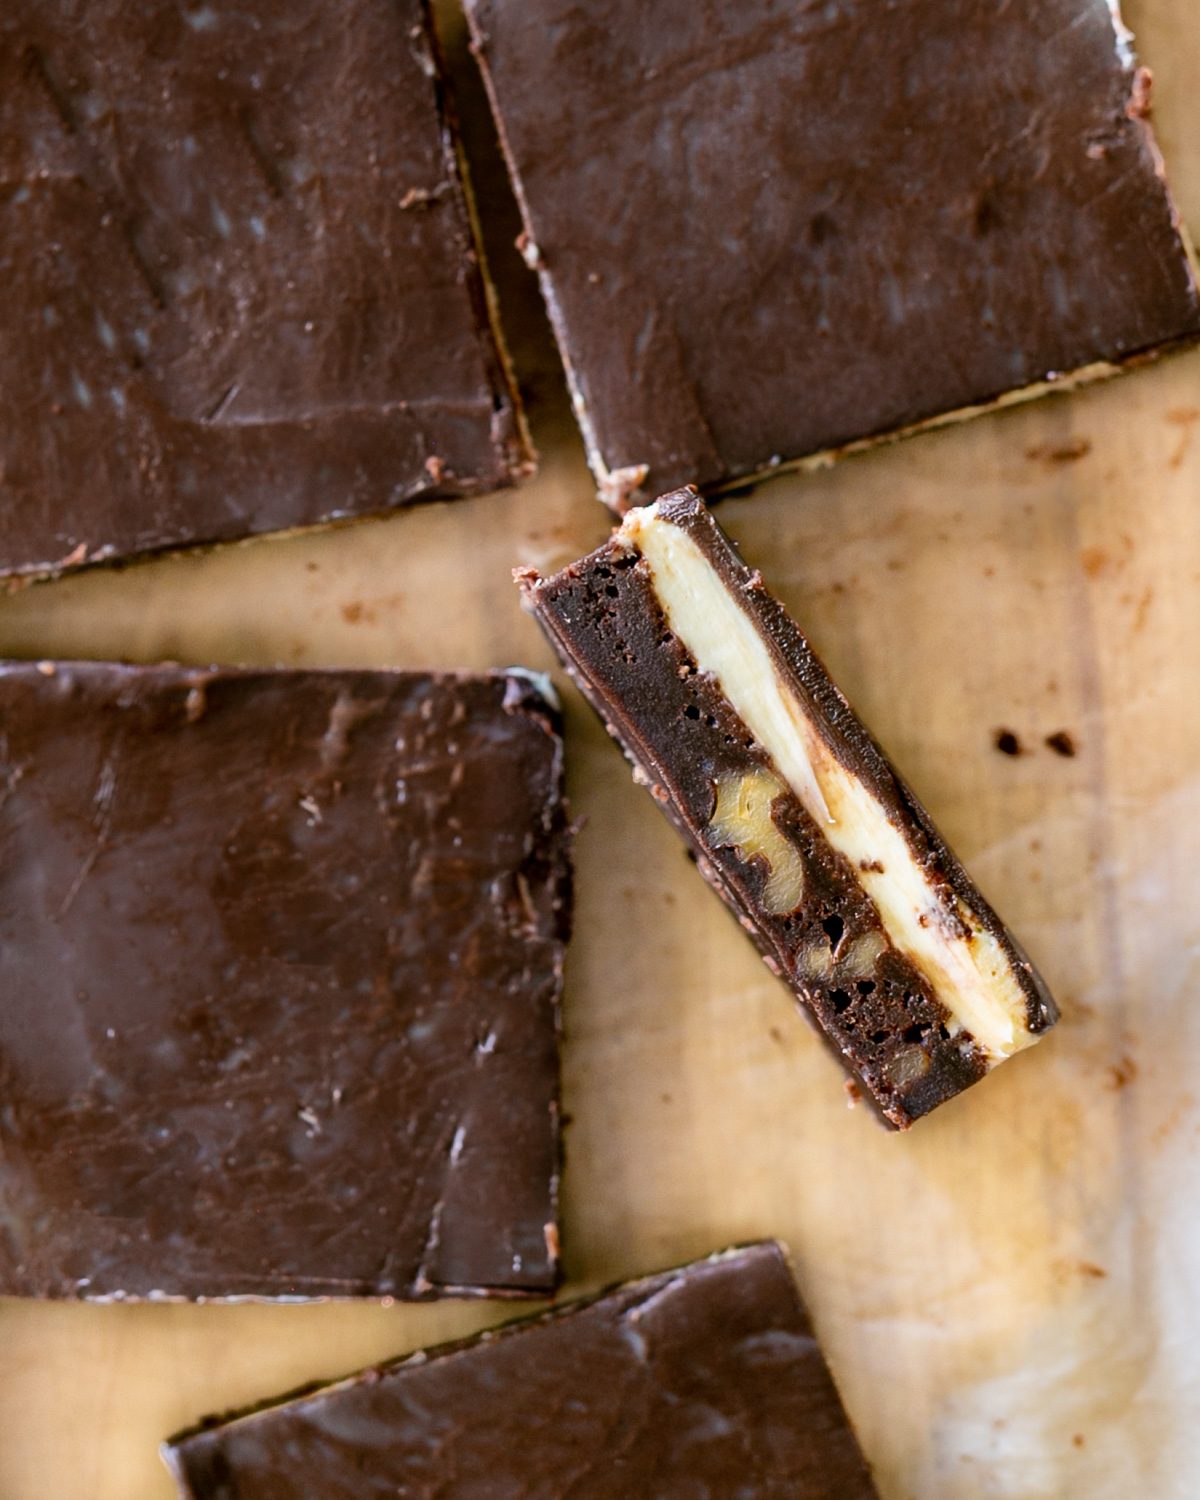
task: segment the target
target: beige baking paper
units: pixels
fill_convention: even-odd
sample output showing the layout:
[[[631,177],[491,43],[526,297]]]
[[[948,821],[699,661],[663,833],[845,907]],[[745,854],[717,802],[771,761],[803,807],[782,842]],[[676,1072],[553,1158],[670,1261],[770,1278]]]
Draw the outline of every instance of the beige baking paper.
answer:
[[[685,856],[682,847],[573,691],[566,692],[572,804],[581,818],[577,928],[567,979],[565,1246],[571,1291],[642,1273],[754,1236],[786,1240],[885,1500],[1194,1500],[1200,1492],[1200,1353],[1200,628],[1200,352],[1099,387],[914,439],[722,504],[719,517],[786,602],[1050,982],[1066,1012],[1060,1030],[904,1137],[885,1134],[864,1108],[849,1109],[841,1075]],[[323,535],[259,543],[31,588],[0,603],[0,654],[485,668],[518,662],[556,670],[508,577],[512,565],[558,566],[605,536],[530,281],[514,253],[498,253],[510,322],[545,456],[541,478],[513,494],[422,509]],[[193,1420],[513,1315],[512,1306],[102,1307],[0,1303],[0,1497],[4,1500],[170,1500],[157,1441]],[[1157,126],[1185,218],[1200,229],[1200,21],[1192,0],[1131,0],[1125,11],[1157,76]],[[1016,734],[1024,753],[1014,759],[993,747],[999,729]],[[1044,743],[1061,731],[1078,747],[1069,759]],[[518,226],[501,216],[497,239],[510,242]]]

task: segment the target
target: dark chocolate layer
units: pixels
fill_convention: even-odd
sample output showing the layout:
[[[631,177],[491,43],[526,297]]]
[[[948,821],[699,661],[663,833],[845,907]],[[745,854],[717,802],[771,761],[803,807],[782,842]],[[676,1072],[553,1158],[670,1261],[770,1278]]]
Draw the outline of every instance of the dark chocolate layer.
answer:
[[[557,714],[525,675],[458,676],[403,672],[208,670],[67,663],[0,667],[0,1293],[45,1297],[430,1296],[449,1291],[547,1293],[556,1283],[556,1200],[559,1158],[557,1024],[570,880]]]
[[[548,580],[529,573],[520,579],[525,597],[568,670],[696,854],[700,868],[748,930],[772,971],[782,977],[890,1124],[903,1128],[984,1076],[988,1062],[962,1039],[924,974],[883,932],[878,912],[845,857],[832,848],[794,794],[785,790],[773,805],[773,822],[799,855],[804,877],[804,901],[789,913],[772,913],[765,900],[769,868],[734,847],[715,844],[711,832],[719,780],[776,768],[714,683],[695,663],[667,623],[646,564],[619,536]],[[1036,1034],[1052,1025],[1058,1011],[1036,972],[828,676],[795,623],[739,558],[693,490],[659,501],[660,512],[692,538],[769,642],[778,672],[804,703],[829,750],[872,792],[904,834],[916,862],[949,896],[962,899],[1007,955],[1026,999],[1028,1028]]]
[[[1106,0],[897,0],[781,5],[774,0],[593,0],[466,0],[596,473],[647,467],[644,496],[691,480],[710,490],[789,461],[916,424],[1103,361],[1117,364],[1200,332],[1200,303],[1146,116],[1146,75],[1136,72]]]
[[[0,571],[46,572],[91,560],[314,524],[384,510],[421,497],[491,490],[524,471],[528,458],[491,328],[441,94],[424,0],[237,0],[137,0],[10,0],[0,10],[0,566]]]
[[[602,1297],[467,1343],[430,1351],[287,1403],[175,1438],[163,1450],[184,1497],[194,1500],[351,1500],[397,1495],[420,1500],[696,1500],[874,1500],[876,1492],[779,1247],[766,1243],[630,1284]]]

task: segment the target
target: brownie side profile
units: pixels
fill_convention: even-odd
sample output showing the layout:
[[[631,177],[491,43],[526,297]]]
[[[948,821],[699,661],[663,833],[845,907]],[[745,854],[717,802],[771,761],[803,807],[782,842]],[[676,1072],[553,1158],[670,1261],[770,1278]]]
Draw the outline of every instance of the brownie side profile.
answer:
[[[570,865],[557,712],[527,673],[461,676],[414,672],[197,669],[65,662],[0,666],[0,1295],[50,1298],[219,1300],[546,1294],[557,1284],[558,1008],[570,909]]]
[[[0,541],[0,572],[37,574],[174,546],[221,541],[384,511],[416,499],[489,491],[527,473],[530,460],[515,397],[494,335],[458,172],[424,0],[350,0],[333,8],[316,0],[94,1],[12,0],[0,10]]]
[[[601,494],[615,509],[691,481],[710,492],[812,457],[1118,367],[1200,333],[1200,297],[1147,117],[1148,83],[1110,0],[898,0],[891,4],[779,5],[774,0],[658,1],[466,0],[524,217],[529,259],[538,267]]]
[[[550,578],[518,575],[526,601],[565,665],[697,856],[699,866],[889,1124],[903,1128],[983,1077],[991,1067],[1035,1041],[1058,1017],[1045,985],[829,678],[793,621],[739,558],[694,490],[685,490],[629,515],[609,544]],[[719,610],[748,629],[762,656],[726,681],[672,620],[646,539],[652,527],[679,542],[707,575],[687,579],[691,590],[712,589],[704,605],[722,641],[734,638]],[[772,725],[751,724],[738,702],[771,700],[789,703],[780,745],[763,743]],[[808,735],[806,759],[817,771],[788,774],[783,760]],[[865,818],[870,826],[856,844],[841,835]],[[838,791],[844,805],[825,802]]]
[[[756,1245],[625,1285],[592,1301],[373,1369],[333,1386],[176,1436],[163,1449],[185,1500],[351,1500],[398,1495],[413,1500],[606,1500],[694,1500],[876,1500],[875,1488],[779,1246]]]

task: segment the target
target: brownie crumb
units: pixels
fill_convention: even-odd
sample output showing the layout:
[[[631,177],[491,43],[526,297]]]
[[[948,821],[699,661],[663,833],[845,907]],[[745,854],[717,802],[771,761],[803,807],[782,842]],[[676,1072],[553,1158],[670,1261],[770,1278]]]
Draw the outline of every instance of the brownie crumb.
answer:
[[[995,747],[999,752],[1008,756],[1015,757],[1022,754],[1022,748],[1018,737],[1013,731],[1006,729],[1001,729],[996,731],[994,738]]]
[[[1046,737],[1045,745],[1059,755],[1066,758],[1074,758],[1077,753],[1077,746],[1073,736],[1068,732],[1062,729]]]

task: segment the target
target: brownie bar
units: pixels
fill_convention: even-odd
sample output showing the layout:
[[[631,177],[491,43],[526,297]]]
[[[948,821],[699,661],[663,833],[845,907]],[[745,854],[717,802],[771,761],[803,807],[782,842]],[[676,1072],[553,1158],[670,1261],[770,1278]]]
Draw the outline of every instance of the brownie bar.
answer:
[[[607,545],[546,580],[530,570],[517,575],[527,603],[575,680],[695,852],[702,870],[890,1124],[902,1128],[981,1078],[993,1066],[1034,1042],[1058,1017],[1044,984],[818,662],[799,629],[740,559],[693,489],[685,489],[631,513]]]
[[[556,1283],[559,1148],[557,1021],[571,882],[557,712],[527,673],[459,676],[414,672],[245,670],[49,663],[0,666],[0,1293],[46,1298],[275,1299],[549,1293]]]
[[[592,0],[466,0],[525,219],[529,259],[538,267],[601,494],[616,508],[692,480],[709,492],[788,464],[1113,367],[1200,332],[1200,300],[1147,117],[1148,75],[1137,69],[1113,0],[895,0],[882,18],[876,0],[781,6],[773,0]]]
[[[178,1436],[165,1445],[164,1456],[188,1500],[348,1500],[401,1495],[411,1500],[632,1500],[694,1500],[874,1500],[876,1492],[779,1246],[767,1242],[631,1283],[596,1299],[468,1341],[421,1353],[292,1400]]]
[[[89,0],[10,0],[0,10],[0,361],[0,572],[38,573],[185,544],[219,541],[383,511],[414,499],[489,491],[529,471],[528,447],[488,311],[452,143],[424,0],[193,0]]]

